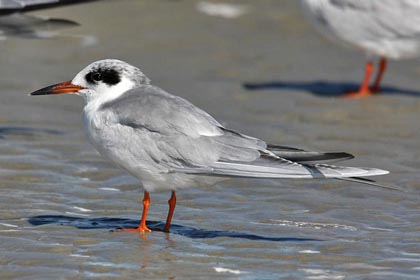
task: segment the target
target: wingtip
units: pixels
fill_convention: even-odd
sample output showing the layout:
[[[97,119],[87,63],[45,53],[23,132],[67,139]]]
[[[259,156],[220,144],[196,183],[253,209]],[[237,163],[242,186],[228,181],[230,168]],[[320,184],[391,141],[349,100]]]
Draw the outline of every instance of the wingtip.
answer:
[[[355,158],[355,156],[349,153],[345,152],[333,152],[328,154],[335,154],[336,156],[340,156],[342,160],[349,160]]]
[[[352,154],[343,152],[345,153],[342,153],[346,155],[347,155],[348,159],[352,159],[356,157]]]
[[[368,173],[369,175],[367,176],[374,176],[381,175],[385,175],[391,173],[387,170],[385,170],[374,168],[370,169],[368,169],[369,172]]]

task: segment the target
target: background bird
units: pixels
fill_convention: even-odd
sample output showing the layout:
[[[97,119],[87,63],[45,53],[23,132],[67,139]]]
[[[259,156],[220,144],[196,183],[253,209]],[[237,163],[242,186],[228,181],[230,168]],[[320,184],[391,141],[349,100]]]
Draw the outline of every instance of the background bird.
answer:
[[[43,16],[32,15],[28,15],[27,12],[42,10],[70,5],[81,4],[99,0],[7,0],[5,1],[0,1],[0,40],[11,36],[15,36],[23,38],[34,38],[41,39],[55,37],[55,34],[51,32],[62,28],[77,26],[80,24],[72,20],[57,18],[51,18]]]
[[[366,53],[368,58],[365,68],[365,76],[358,91],[345,94],[348,97],[360,97],[372,95],[380,90],[380,83],[386,69],[388,59],[403,59],[412,58],[420,55],[420,0],[301,0],[305,13],[310,20],[319,31],[328,37],[343,44],[360,50]],[[372,86],[369,86],[374,69],[372,57],[379,57],[379,68]]]
[[[151,84],[150,80],[137,68],[120,60],[108,59],[92,63],[77,74],[73,80],[61,83],[35,91],[31,95],[74,93],[83,97],[86,102],[83,112],[83,122],[89,139],[99,152],[140,180],[144,189],[143,214],[138,228],[124,230],[141,232],[150,230],[146,225],[146,218],[150,202],[149,192],[159,190],[171,190],[172,194],[169,203],[169,211],[164,229],[168,232],[176,203],[176,189],[212,184],[227,177],[270,178],[344,178],[387,174],[388,171],[372,168],[344,167],[324,164],[328,162],[353,158],[348,153],[326,153],[305,151],[300,149],[268,144],[262,140],[239,133],[224,127],[210,115],[184,99],[169,93]]]

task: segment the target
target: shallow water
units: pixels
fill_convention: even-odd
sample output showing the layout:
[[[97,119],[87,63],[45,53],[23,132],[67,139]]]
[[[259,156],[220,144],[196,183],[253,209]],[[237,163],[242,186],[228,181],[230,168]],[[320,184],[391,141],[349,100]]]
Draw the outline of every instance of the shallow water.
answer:
[[[0,279],[84,279],[88,278],[159,279],[420,279],[420,172],[420,132],[418,123],[420,111],[419,60],[392,62],[385,78],[385,94],[365,100],[346,100],[335,98],[334,94],[346,87],[356,87],[361,76],[364,59],[360,54],[339,47],[319,37],[303,19],[295,1],[242,1],[249,13],[235,19],[213,17],[197,12],[195,1],[120,1],[99,2],[35,13],[73,20],[80,23],[80,27],[62,30],[55,39],[41,40],[10,38],[1,42],[0,97]],[[371,166],[390,170],[392,174],[376,178],[382,183],[396,186],[406,192],[398,192],[347,182],[318,180],[234,180],[223,182],[211,188],[180,190],[171,234],[159,232],[166,217],[168,193],[153,193],[148,224],[155,232],[143,235],[110,232],[115,228],[136,225],[140,214],[141,190],[136,181],[98,155],[87,142],[81,129],[82,100],[74,96],[28,97],[27,93],[50,84],[71,79],[82,67],[95,60],[108,57],[120,58],[140,67],[156,84],[173,93],[185,97],[210,113],[227,126],[274,143],[328,151],[344,150],[357,156],[348,165]]]

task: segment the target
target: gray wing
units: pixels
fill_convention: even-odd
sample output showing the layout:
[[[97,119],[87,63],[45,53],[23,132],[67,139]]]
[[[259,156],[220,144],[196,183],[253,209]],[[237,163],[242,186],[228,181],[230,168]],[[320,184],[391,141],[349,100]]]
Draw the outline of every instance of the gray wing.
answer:
[[[1,1],[0,4],[0,9],[21,9],[25,7],[41,5],[52,4],[57,4],[61,1],[57,0],[10,0],[8,1]]]
[[[208,114],[184,99],[169,94],[159,88],[152,86],[142,86],[126,93],[116,100],[102,105],[101,110],[110,110],[115,117],[116,125],[130,129],[142,142],[138,141],[131,145],[136,145],[132,150],[140,149],[162,167],[161,172],[168,173],[175,172],[191,174],[238,177],[274,178],[289,178],[342,177],[365,176],[384,174],[383,170],[333,166],[317,163],[325,161],[348,159],[351,155],[344,153],[331,153],[309,152],[302,150],[283,146],[267,145],[264,141],[225,128]]]
[[[265,150],[266,143],[258,139],[240,134],[226,129],[208,114],[184,99],[170,94],[157,87],[151,86],[142,86],[126,93],[116,100],[102,105],[101,110],[111,111],[115,116],[118,125],[132,129],[136,137],[140,136],[144,143],[134,143],[138,149],[146,150],[150,157],[168,170],[173,167],[188,166],[206,166],[219,160],[250,161],[257,159],[260,155],[258,150]]]
[[[125,93],[120,98],[102,105],[101,109],[106,110],[112,110],[116,115],[119,122],[123,125],[130,126],[136,128],[142,128],[153,132],[157,132],[164,135],[173,135],[177,134],[197,138],[201,136],[217,136],[223,134],[221,130],[222,125],[205,112],[184,99],[170,94],[155,86],[148,85],[138,87]]]
[[[5,1],[0,1],[0,15],[8,14],[17,12],[21,12],[41,9],[52,8],[58,6],[69,5],[87,2],[96,1],[98,0],[7,0]]]

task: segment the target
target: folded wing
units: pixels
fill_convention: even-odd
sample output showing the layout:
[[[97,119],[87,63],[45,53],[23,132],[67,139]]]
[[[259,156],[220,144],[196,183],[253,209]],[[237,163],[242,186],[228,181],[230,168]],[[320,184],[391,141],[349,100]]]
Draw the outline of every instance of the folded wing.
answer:
[[[116,120],[116,125],[122,127],[131,133],[131,145],[127,145],[134,158],[137,152],[143,161],[146,154],[156,164],[162,173],[178,172],[188,174],[196,174],[218,176],[264,178],[325,178],[358,177],[379,175],[388,173],[387,171],[369,168],[345,167],[323,164],[327,162],[350,159],[352,155],[345,153],[327,153],[306,151],[289,147],[274,145],[267,145],[264,141],[225,128],[208,114],[182,98],[171,95],[154,86],[145,86],[131,91],[116,100],[103,105],[102,110],[111,110]]]

